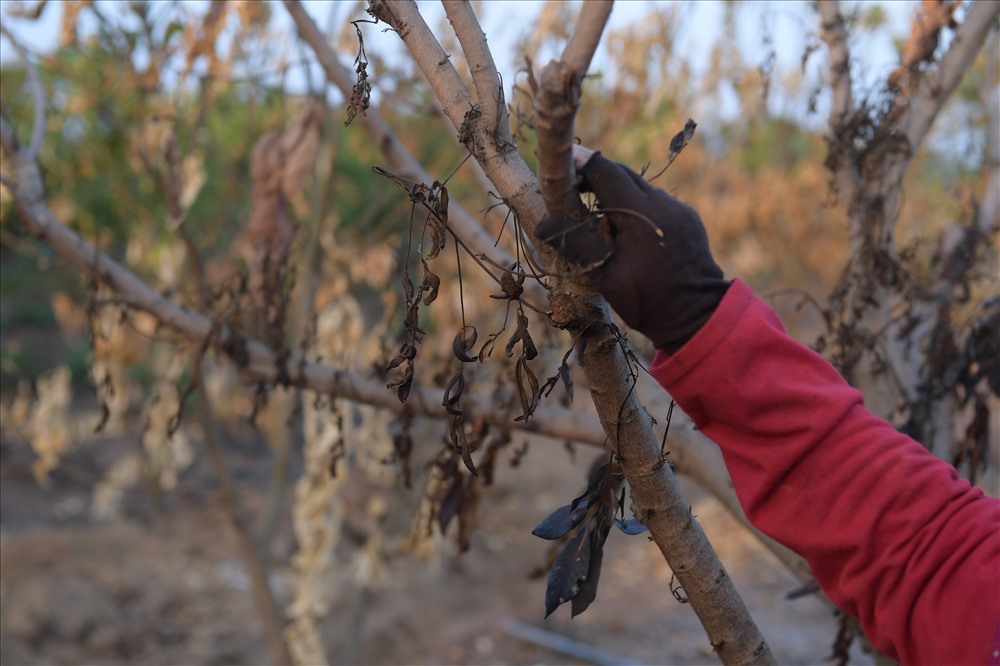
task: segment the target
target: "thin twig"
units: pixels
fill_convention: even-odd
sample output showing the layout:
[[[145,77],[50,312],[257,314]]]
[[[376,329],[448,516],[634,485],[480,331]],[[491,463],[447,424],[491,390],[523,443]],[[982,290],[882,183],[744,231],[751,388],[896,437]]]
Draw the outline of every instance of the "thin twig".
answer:
[[[507,110],[503,98],[503,91],[500,85],[500,76],[491,52],[487,45],[486,36],[481,27],[469,0],[443,0],[442,4],[462,48],[471,72],[477,95],[479,107],[486,118],[493,119],[498,125],[507,123]]]
[[[587,70],[599,44],[614,3],[610,0],[591,0],[583,4],[575,29],[562,53],[561,60],[568,68],[582,76],[586,75]]]

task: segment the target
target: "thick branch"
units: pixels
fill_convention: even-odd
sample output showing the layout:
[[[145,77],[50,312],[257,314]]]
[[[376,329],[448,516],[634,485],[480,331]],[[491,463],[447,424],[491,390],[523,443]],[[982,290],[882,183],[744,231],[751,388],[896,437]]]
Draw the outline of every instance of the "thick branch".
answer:
[[[847,42],[847,35],[843,17],[840,11],[840,4],[838,0],[822,0],[817,4],[821,19],[821,36],[827,46],[828,52],[830,86],[833,94],[829,123],[830,129],[839,130],[852,110],[852,97],[850,73],[850,58]]]
[[[369,13],[393,27],[404,42],[455,127],[460,127],[467,113],[476,107],[475,101],[462,80],[447,54],[433,35],[426,39],[430,31],[416,7],[415,3],[408,0],[389,2],[378,0],[369,3]]]
[[[538,140],[537,150],[539,183],[548,214],[583,219],[588,213],[581,201],[575,182],[575,171],[571,152],[574,119],[578,109],[582,82],[611,12],[612,2],[602,1],[583,4],[576,28],[560,59],[552,61],[542,69],[535,93],[535,123]]]
[[[937,66],[924,73],[910,99],[906,118],[901,123],[912,152],[916,152],[941,109],[962,78],[986,40],[986,36],[1000,15],[1000,2],[985,0],[972,4],[963,22],[956,30],[948,50],[941,58]]]

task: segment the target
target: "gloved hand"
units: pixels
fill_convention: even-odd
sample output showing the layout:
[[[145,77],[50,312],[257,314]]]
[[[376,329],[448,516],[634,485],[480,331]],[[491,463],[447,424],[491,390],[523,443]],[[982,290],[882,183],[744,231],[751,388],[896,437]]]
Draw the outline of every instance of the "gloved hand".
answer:
[[[551,246],[572,264],[585,271],[594,286],[629,326],[647,336],[657,348],[673,353],[689,340],[711,316],[730,284],[712,258],[705,229],[697,213],[690,207],[649,184],[638,174],[627,167],[574,145],[574,154],[583,183],[598,196],[598,210],[604,213],[597,227],[567,218],[551,217],[543,219],[536,228],[535,237]]]

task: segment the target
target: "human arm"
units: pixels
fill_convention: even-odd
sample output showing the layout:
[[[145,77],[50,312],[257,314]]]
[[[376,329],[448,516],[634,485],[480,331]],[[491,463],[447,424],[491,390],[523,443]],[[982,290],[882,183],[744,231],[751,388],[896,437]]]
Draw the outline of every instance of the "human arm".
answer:
[[[848,385],[824,358],[789,337],[772,309],[736,280],[707,324],[673,356],[659,351],[649,370],[708,437],[719,444],[742,506],[752,524],[806,558],[820,587],[846,612],[859,619],[874,647],[906,664],[980,664],[986,661],[1000,621],[1000,503],[958,477],[955,469],[865,409],[862,394]]]
[[[660,350],[650,370],[700,428],[721,447],[738,495],[752,523],[808,560],[820,585],[841,608],[858,618],[876,647],[906,663],[985,663],[1000,620],[1000,503],[959,479],[955,470],[864,408],[862,395],[849,386],[823,358],[787,336],[773,311],[738,280],[730,287],[711,258],[698,215],[621,165],[596,157],[577,165],[607,214],[597,227],[554,218],[541,222],[536,234],[589,274],[593,282],[629,325],[648,335]]]

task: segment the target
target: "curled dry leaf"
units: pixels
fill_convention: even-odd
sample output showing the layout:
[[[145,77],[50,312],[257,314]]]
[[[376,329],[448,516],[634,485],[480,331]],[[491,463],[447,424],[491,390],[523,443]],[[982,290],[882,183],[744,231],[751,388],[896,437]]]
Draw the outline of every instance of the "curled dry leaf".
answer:
[[[464,371],[460,368],[456,374],[451,378],[446,386],[442,404],[450,414],[460,417],[463,413],[459,405],[460,400],[465,388]]]
[[[499,333],[495,333],[490,335],[486,342],[482,346],[477,356],[480,363],[484,362],[491,357],[496,342],[499,336]]]
[[[474,347],[478,338],[478,334],[475,326],[467,325],[460,330],[456,335],[453,341],[453,351],[456,358],[465,363],[477,360],[477,357],[469,356],[468,352]]]
[[[515,366],[515,377],[518,396],[522,409],[522,414],[514,419],[516,421],[527,420],[534,412],[539,402],[540,396],[539,382],[531,369],[525,356],[521,356]]]
[[[522,342],[522,354],[529,360],[534,359],[538,353],[528,330],[528,318],[520,308],[517,313],[517,324],[515,332],[508,341],[505,351],[507,357],[513,356],[513,350],[518,342]]]
[[[689,118],[686,122],[684,128],[671,139],[668,161],[672,162],[688,144],[694,136],[697,126],[696,122]]]
[[[441,282],[440,277],[431,271],[425,259],[421,258],[424,269],[424,275],[421,287],[425,294],[423,300],[424,305],[429,305],[437,298]]]
[[[524,290],[523,285],[525,278],[523,273],[515,277],[513,270],[519,267],[516,263],[508,269],[504,271],[500,281],[501,292],[496,294],[491,294],[489,298],[504,300],[514,300],[520,297]]]

